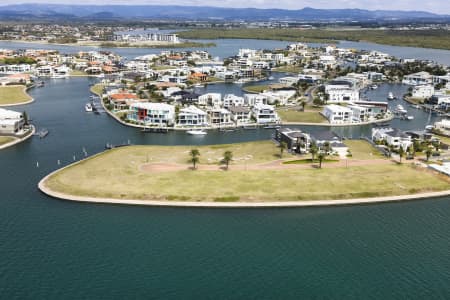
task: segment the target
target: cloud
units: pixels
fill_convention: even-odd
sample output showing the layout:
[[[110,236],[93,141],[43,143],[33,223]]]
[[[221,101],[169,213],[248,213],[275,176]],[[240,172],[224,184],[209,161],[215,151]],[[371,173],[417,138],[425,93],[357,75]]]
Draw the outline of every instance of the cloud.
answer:
[[[210,0],[206,2],[203,0],[173,0],[169,2],[162,0],[78,0],[76,4],[94,4],[98,5],[115,4],[137,4],[160,5],[164,4],[177,5],[210,6],[243,8],[244,7],[267,8],[292,9],[300,9],[305,7],[322,8],[332,8],[336,9],[343,8],[356,8],[374,10],[415,10],[428,11],[443,14],[450,14],[450,1],[436,0],[418,1],[420,0],[380,0],[376,1],[372,0],[299,0],[248,0],[244,1],[240,0]],[[53,4],[57,3],[74,4],[73,0],[31,0],[28,2],[39,3],[48,3]],[[25,3],[28,1],[6,0],[1,0],[1,4],[10,4]]]

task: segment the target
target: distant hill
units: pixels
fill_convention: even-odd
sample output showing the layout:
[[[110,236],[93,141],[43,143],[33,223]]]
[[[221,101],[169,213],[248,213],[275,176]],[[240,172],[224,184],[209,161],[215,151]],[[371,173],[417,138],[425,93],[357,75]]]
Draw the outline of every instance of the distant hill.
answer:
[[[450,15],[440,15],[428,12],[418,11],[394,11],[380,10],[372,11],[360,9],[323,9],[305,8],[298,10],[272,9],[208,7],[163,5],[77,5],[52,4],[19,4],[13,5],[0,6],[0,19],[25,19],[30,18],[43,19],[47,18],[60,19],[113,19],[170,19],[193,20],[205,20],[210,19],[262,21],[273,20],[293,20],[316,21],[334,20],[339,21],[402,20],[437,20],[450,20]]]

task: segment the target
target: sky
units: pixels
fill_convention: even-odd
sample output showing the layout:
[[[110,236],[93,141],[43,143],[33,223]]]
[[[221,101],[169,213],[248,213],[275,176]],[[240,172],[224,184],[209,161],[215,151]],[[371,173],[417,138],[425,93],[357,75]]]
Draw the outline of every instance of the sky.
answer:
[[[170,5],[182,5],[205,6],[232,7],[240,8],[244,7],[267,8],[300,9],[305,7],[322,8],[358,8],[372,10],[414,10],[427,11],[442,14],[450,14],[450,0],[354,0],[262,0],[211,0],[207,1],[203,0],[132,0],[80,0],[76,1],[70,0],[32,0],[28,1],[8,0],[0,0],[1,5],[24,3],[49,3],[53,4],[57,3],[70,4],[94,4],[98,5],[105,4],[127,4]]]

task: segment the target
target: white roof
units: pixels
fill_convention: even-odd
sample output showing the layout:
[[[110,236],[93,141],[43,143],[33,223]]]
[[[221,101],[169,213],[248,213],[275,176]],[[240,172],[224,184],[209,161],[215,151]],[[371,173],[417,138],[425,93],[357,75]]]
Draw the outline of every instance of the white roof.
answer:
[[[180,113],[193,114],[203,115],[207,115],[207,113],[200,109],[195,106],[191,105],[192,106],[188,106],[190,107],[180,109]]]
[[[167,104],[163,103],[159,103],[141,102],[137,102],[139,103],[135,103],[131,104],[131,107],[133,107],[150,110],[174,110],[174,106],[172,105]]]
[[[20,119],[22,115],[23,114],[15,111],[9,110],[8,110],[0,108],[0,120],[11,119]]]

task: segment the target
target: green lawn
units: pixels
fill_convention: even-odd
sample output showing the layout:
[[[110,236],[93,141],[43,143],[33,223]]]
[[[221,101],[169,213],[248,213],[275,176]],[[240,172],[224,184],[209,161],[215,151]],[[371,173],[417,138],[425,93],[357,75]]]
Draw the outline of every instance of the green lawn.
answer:
[[[87,76],[88,74],[86,72],[79,70],[71,70],[70,73],[71,76]]]
[[[0,105],[12,105],[21,103],[26,102],[32,99],[26,92],[23,85],[20,85],[16,86],[8,86],[0,87]]]
[[[387,164],[343,168],[305,169],[235,170],[231,167],[229,171],[188,170],[188,163],[185,170],[158,172],[141,171],[140,167],[146,160],[146,153],[165,162],[181,161],[187,159],[187,151],[189,147],[132,146],[112,150],[61,171],[51,176],[45,184],[54,191],[75,195],[97,197],[109,197],[121,199],[133,199],[211,201],[284,201],[352,198],[397,195],[448,189],[449,181],[432,173],[406,165]],[[268,150],[261,150],[265,144],[254,143],[252,147],[243,144],[242,149],[236,145],[199,147],[203,159],[208,151],[216,151],[211,157],[218,158],[224,150],[236,149],[235,156],[241,156],[240,151],[253,149],[261,153],[255,159],[272,158],[274,149],[271,145]]]
[[[365,160],[377,158],[384,158],[384,156],[368,142],[363,140],[345,140],[345,142],[344,142],[348,147],[352,155],[351,157],[352,159]]]
[[[327,123],[327,122],[326,118],[322,116],[319,112],[310,111],[300,112],[302,111],[292,110],[281,109],[277,111],[277,112],[283,122],[295,122],[316,123]]]
[[[13,137],[1,136],[0,137],[0,146],[1,146],[8,143],[13,141],[14,139]]]
[[[164,65],[160,65],[156,66],[157,65],[150,67],[154,70],[163,70],[176,69],[176,67],[174,66]]]
[[[303,69],[300,66],[294,65],[286,65],[288,66],[283,66],[277,67],[273,69],[272,70],[272,71],[277,72],[296,73],[298,73]]]
[[[250,85],[242,88],[243,91],[253,93],[260,93],[262,92],[270,89],[268,85]]]
[[[93,93],[99,96],[101,96],[101,95],[103,91],[104,85],[102,84],[97,84],[93,86],[92,86],[90,90]]]

